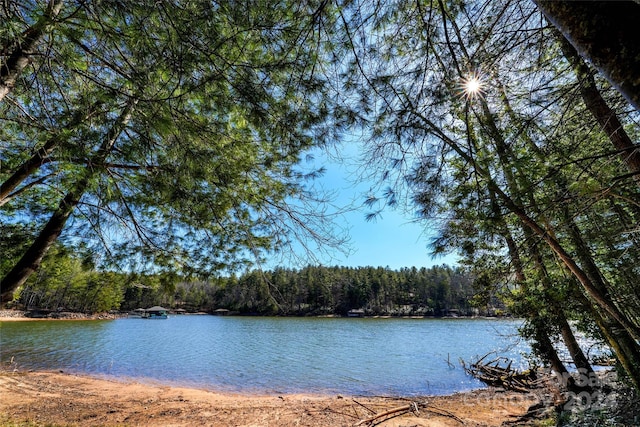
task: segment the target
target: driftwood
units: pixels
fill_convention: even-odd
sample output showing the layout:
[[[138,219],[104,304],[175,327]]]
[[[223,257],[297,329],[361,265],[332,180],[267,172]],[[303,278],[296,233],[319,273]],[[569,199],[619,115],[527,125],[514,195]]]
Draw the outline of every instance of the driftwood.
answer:
[[[370,425],[379,419],[387,417],[391,415],[397,416],[405,413],[411,411],[417,414],[418,412],[418,406],[415,402],[391,409],[374,415],[368,418],[362,420],[353,425],[356,427],[363,425]]]
[[[361,403],[354,400],[354,402],[363,407],[374,415],[356,422],[352,427],[369,426],[374,426],[395,417],[411,412],[417,416],[420,416],[419,409],[421,409],[426,412],[430,412],[438,416],[451,418],[464,425],[464,421],[452,413],[446,410],[431,406],[425,402],[421,403],[412,401],[404,405],[377,413]]]
[[[511,368],[512,361],[504,357],[498,357],[489,361],[484,360],[492,353],[488,353],[476,362],[467,367],[463,361],[461,361],[463,367],[468,374],[490,386],[501,387],[507,390],[512,390],[524,393],[530,392],[530,390],[539,386],[536,371],[532,369],[524,371],[520,371]],[[500,365],[506,363],[506,367]]]

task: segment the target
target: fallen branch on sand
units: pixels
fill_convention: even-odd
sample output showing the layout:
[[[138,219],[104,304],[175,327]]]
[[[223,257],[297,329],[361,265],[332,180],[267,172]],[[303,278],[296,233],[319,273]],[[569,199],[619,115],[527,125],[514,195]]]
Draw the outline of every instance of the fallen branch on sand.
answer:
[[[417,402],[413,402],[378,413],[354,400],[354,402],[364,407],[369,411],[375,414],[360,421],[353,425],[353,427],[358,427],[366,425],[371,426],[381,423],[395,417],[403,415],[409,412],[413,413],[417,416],[419,416],[419,409],[421,406],[423,410],[430,412],[438,416],[448,417],[454,419],[463,425],[466,423],[454,414],[446,410],[435,407],[431,407],[425,403],[421,404]]]
[[[410,411],[419,414],[417,402],[412,402],[412,403],[391,409],[362,420],[355,424],[354,423],[354,427],[369,424],[370,426],[374,422],[382,418],[387,417],[391,415],[396,416],[401,415],[405,413]]]

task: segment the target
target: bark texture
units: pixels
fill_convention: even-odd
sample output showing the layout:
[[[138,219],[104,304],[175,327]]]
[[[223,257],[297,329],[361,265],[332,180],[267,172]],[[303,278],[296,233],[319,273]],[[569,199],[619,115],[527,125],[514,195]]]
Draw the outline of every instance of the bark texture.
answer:
[[[557,34],[563,53],[574,69],[580,83],[580,92],[584,102],[589,111],[590,111],[610,140],[612,144],[620,154],[622,161],[626,164],[629,171],[633,173],[637,179],[640,178],[640,151],[626,132],[621,123],[615,111],[610,107],[597,88],[595,80],[587,63],[581,58],[576,50],[562,34]]]
[[[533,0],[551,23],[561,31],[582,57],[595,66],[602,74],[633,106],[636,110],[640,111],[640,33],[637,26],[640,21],[640,5],[633,1],[579,1]]]
[[[54,23],[62,8],[63,4],[63,0],[51,0],[42,17],[31,27],[24,32],[21,39],[14,42],[11,51],[6,60],[0,64],[0,101],[13,89],[19,76],[28,64],[31,56],[34,52],[35,48]]]

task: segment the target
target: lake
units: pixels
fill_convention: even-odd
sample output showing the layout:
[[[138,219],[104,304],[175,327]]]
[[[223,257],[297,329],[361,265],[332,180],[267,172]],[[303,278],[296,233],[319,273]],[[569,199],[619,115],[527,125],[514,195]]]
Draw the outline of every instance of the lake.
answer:
[[[395,319],[226,317],[186,315],[172,316],[166,320],[124,319],[105,321],[62,321],[0,322],[0,360],[5,367],[11,360],[20,369],[62,370],[66,372],[123,378],[224,391],[259,393],[339,393],[355,395],[412,395],[445,394],[484,387],[482,383],[466,375],[458,362],[460,358],[468,362],[494,350],[515,360],[516,366],[522,362],[521,353],[529,351],[528,345],[517,337],[518,320],[478,319]]]

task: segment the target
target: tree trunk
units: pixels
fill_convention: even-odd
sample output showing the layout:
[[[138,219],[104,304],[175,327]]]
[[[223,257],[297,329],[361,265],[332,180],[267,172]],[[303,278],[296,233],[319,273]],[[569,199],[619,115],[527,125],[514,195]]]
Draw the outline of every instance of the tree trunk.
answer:
[[[59,136],[57,135],[47,140],[43,146],[35,152],[32,156],[16,169],[12,175],[4,181],[0,187],[0,207],[13,198],[12,193],[13,190],[36,171],[44,164],[51,161],[50,156],[51,154],[61,142]],[[71,121],[64,129],[73,129],[79,125],[95,112],[101,101],[97,101],[86,111],[76,111]]]
[[[577,1],[533,0],[551,23],[561,31],[582,57],[594,65],[601,73],[633,105],[636,110],[640,111],[640,47],[640,40],[638,30],[638,22],[640,22],[640,5],[632,1]]]
[[[552,234],[544,228],[527,213],[517,199],[511,197],[502,190],[486,171],[480,170],[476,168],[488,181],[489,189],[495,192],[503,201],[505,207],[518,217],[532,232],[544,240],[580,282],[585,290],[597,304],[605,310],[625,328],[636,339],[640,339],[640,329],[625,316],[613,302],[607,288],[596,286],[585,272]],[[491,112],[486,101],[481,100],[482,105],[486,118],[489,134],[493,137],[501,161],[508,165],[506,150],[506,145],[496,125]],[[514,179],[506,166],[505,173],[508,182]],[[515,191],[510,192],[517,196],[517,186]],[[469,157],[466,153],[462,152],[464,157]]]
[[[594,301],[620,323],[635,339],[640,339],[640,331],[618,308],[613,302],[607,289],[595,286],[590,278],[563,246],[548,230],[544,228],[522,208],[522,204],[504,192],[492,178],[490,173],[476,166],[478,173],[486,178],[489,190],[494,192],[502,201],[505,207],[519,218],[525,226],[545,241],[552,251],[556,253],[565,266],[571,271]],[[502,160],[507,161],[505,153],[501,153],[501,147],[504,143],[490,112],[486,101],[481,101],[488,119],[489,133],[493,136],[498,148],[498,153]],[[463,150],[456,151],[471,162],[475,163]],[[508,181],[513,178],[506,167],[505,173]],[[517,187],[515,192],[511,194],[518,195]]]
[[[636,387],[640,390],[640,349],[636,342],[628,331],[606,311],[600,311],[583,293],[580,289],[576,289],[574,293],[583,306],[591,315],[606,340],[612,348],[617,358]],[[604,283],[599,283],[597,278],[601,278],[599,270],[591,258],[586,245],[576,224],[566,208],[562,210],[564,222],[569,230],[570,237],[577,248],[579,256],[589,255],[590,256],[580,259],[581,263],[585,266],[587,275],[591,276],[591,280],[601,291],[606,292],[606,287]],[[560,192],[566,192],[566,181],[562,175],[555,175],[554,183],[558,186]],[[545,161],[544,155],[531,140],[527,139],[529,145],[540,161]],[[502,93],[502,99],[511,118],[515,117],[504,92]],[[573,343],[571,337],[564,337],[565,331],[563,330],[563,337],[568,349],[572,352],[571,346],[577,346],[577,342]],[[579,368],[577,360],[583,359],[580,355],[576,353],[576,357],[572,357]],[[569,327],[568,322],[562,329]]]
[[[545,326],[540,324],[540,319],[530,319],[534,324],[536,341],[538,342],[540,352],[543,353],[549,363],[551,368],[556,374],[560,378],[566,379],[566,384],[562,384],[569,390],[575,389],[575,379],[570,375],[556,351],[550,339]]]
[[[13,297],[13,292],[28,279],[31,274],[37,270],[47,252],[60,235],[67,221],[78,204],[85,191],[89,188],[92,178],[102,172],[106,160],[118,137],[129,121],[136,102],[131,99],[106,136],[101,146],[86,166],[82,175],[60,203],[58,207],[32,244],[18,262],[6,275],[0,283],[0,303],[10,301]]]
[[[588,373],[593,372],[593,369],[581,348],[573,332],[562,308],[557,300],[547,296],[547,303],[549,304],[551,313],[554,321],[560,330],[564,342],[576,367],[584,370]],[[528,249],[531,253],[545,294],[549,294],[552,286],[546,266],[544,264],[543,257],[535,243],[533,234],[528,227],[523,227],[526,242],[528,242]]]
[[[579,344],[565,316],[561,316],[558,320],[563,340],[576,367],[586,373],[592,373],[594,372],[592,367]]]
[[[13,49],[4,63],[0,65],[0,102],[12,90],[16,83],[18,77],[29,62],[29,58],[33,50],[54,23],[56,18],[62,9],[63,0],[50,0],[49,4],[42,17],[32,26],[23,33],[23,37],[21,41],[14,41],[11,46],[6,46]]]
[[[616,356],[638,390],[640,390],[640,347],[635,338],[617,319],[606,312],[598,314],[596,307],[591,307],[591,312],[606,339],[613,349]],[[565,217],[571,238],[576,248],[576,252],[580,261],[585,267],[586,274],[588,274],[595,286],[606,292],[606,285],[598,268],[592,258],[589,249],[573,219],[569,217],[565,209]],[[582,303],[586,306],[590,305],[588,299],[584,298]]]
[[[542,320],[534,313],[529,316],[529,321],[534,329],[534,334],[533,338],[537,344],[541,356],[549,363],[551,368],[559,378],[567,378],[568,383],[567,387],[573,387],[575,384],[573,379],[559,357],[547,331],[547,328]],[[497,219],[499,232],[506,241],[508,250],[509,256],[514,267],[516,280],[526,291],[527,286],[526,281],[526,276],[523,266],[518,247],[507,225],[500,215],[497,203],[495,201],[495,195],[491,192],[492,209]]]
[[[591,315],[603,335],[605,340],[611,347],[618,361],[633,384],[636,390],[640,390],[640,349],[637,343],[623,327],[605,311],[601,311],[594,307],[586,296],[582,293],[580,289],[576,289],[576,297],[581,304]]]
[[[38,236],[26,252],[16,264],[6,275],[0,284],[0,302],[6,302],[11,300],[15,289],[24,283],[32,273],[36,271],[45,255],[61,233],[66,222],[77,205],[82,194],[88,185],[89,181],[89,176],[77,182],[73,190],[67,194]]]
[[[521,207],[517,206],[509,196],[502,192],[495,182],[491,180],[488,183],[491,188],[498,192],[510,211],[520,218],[537,235],[543,239],[578,280],[584,288],[586,293],[593,299],[595,303],[605,310],[615,319],[636,339],[640,339],[640,333],[637,327],[631,323],[615,305],[606,289],[602,290],[593,284],[590,278],[585,272],[567,252],[561,244],[546,230],[528,215]]]
[[[592,368],[579,345],[562,308],[556,300],[549,296],[552,284],[549,283],[549,275],[545,265],[543,257],[535,242],[534,233],[523,222],[521,227],[527,244],[527,249],[533,259],[538,277],[541,283],[554,320],[559,328],[565,343],[576,366],[584,369],[588,372],[593,372]],[[503,168],[508,188],[514,196],[514,201],[520,205],[523,203],[519,196],[523,191],[518,187],[515,172],[510,169],[510,160],[513,156],[496,124],[496,123],[487,103],[482,99],[482,106],[490,133],[493,137],[497,153]],[[525,191],[530,201],[529,206],[539,215],[539,209],[529,186]],[[522,265],[520,258],[517,258],[518,265]],[[520,277],[524,277],[524,273],[520,273]],[[557,359],[557,354],[554,349],[554,354]],[[557,362],[550,360],[553,364]]]
[[[561,33],[557,33],[557,37],[560,43],[563,53],[572,66],[577,76],[580,86],[580,92],[585,105],[597,121],[619,154],[622,160],[627,166],[630,172],[634,173],[636,178],[640,180],[640,150],[638,149],[624,129],[615,112],[609,106],[600,93],[597,87],[589,66],[583,60],[575,49]]]

